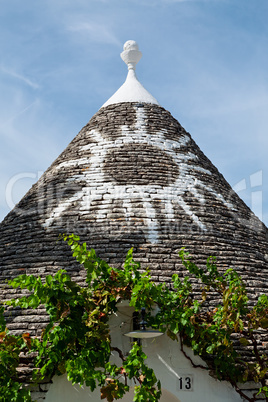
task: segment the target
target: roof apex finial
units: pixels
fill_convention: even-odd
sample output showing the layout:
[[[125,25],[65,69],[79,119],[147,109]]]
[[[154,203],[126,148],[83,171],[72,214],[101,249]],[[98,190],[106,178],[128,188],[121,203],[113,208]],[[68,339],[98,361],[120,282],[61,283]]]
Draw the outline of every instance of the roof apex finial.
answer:
[[[102,107],[105,107],[109,105],[127,102],[144,103],[154,104],[159,105],[157,101],[143,86],[137,79],[135,71],[136,65],[142,56],[142,54],[139,50],[138,44],[133,40],[129,40],[124,44],[123,51],[121,55],[122,60],[127,64],[128,68],[128,72],[127,77],[124,83],[114,94],[114,95],[107,100]]]
[[[142,52],[140,50],[139,52],[139,47],[136,41],[132,40],[128,40],[124,45],[123,49],[124,49],[122,53],[120,55],[123,61],[127,64],[128,68],[128,70],[135,70],[136,66],[137,62],[138,63],[142,56]]]

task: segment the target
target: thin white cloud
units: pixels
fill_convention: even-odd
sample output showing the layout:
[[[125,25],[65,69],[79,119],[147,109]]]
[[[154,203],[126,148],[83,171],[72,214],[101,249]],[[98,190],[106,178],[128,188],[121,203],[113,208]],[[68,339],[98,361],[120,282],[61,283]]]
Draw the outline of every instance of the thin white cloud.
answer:
[[[35,83],[31,80],[24,76],[13,71],[2,66],[0,66],[0,70],[1,72],[17,79],[23,82],[34,89],[38,89],[39,87],[39,85]]]
[[[0,129],[7,125],[20,116],[26,112],[35,105],[38,101],[38,99],[35,100],[35,101],[26,106],[22,109],[7,120],[3,122],[0,126]]]
[[[87,38],[94,42],[110,44],[121,46],[121,42],[112,31],[111,29],[106,26],[106,25],[94,22],[77,22],[68,26],[68,30],[74,32],[85,34]]]

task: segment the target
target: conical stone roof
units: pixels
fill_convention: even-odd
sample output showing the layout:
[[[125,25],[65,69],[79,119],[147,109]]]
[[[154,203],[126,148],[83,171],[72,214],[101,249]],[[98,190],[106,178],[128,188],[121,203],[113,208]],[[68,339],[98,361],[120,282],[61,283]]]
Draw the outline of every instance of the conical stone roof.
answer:
[[[96,249],[98,255],[113,264],[121,264],[126,253],[133,245],[135,259],[151,269],[154,281],[169,281],[174,272],[184,275],[184,271],[178,257],[178,251],[183,245],[194,255],[196,263],[203,263],[209,255],[216,255],[220,269],[235,267],[242,276],[253,299],[267,290],[267,229],[234,192],[221,174],[202,152],[191,137],[177,121],[140,85],[135,100],[132,93],[127,94],[137,81],[134,70],[138,53],[137,43],[131,42],[125,49],[125,58],[136,52],[135,60],[127,61],[130,71],[127,81],[121,88],[91,119],[1,224],[0,249],[2,283],[9,278],[25,272],[43,276],[55,272],[60,268],[66,268],[80,283],[84,280],[79,268],[73,260],[67,245],[57,241],[59,233],[75,233],[91,247]],[[19,331],[27,329],[33,334],[38,334],[46,317],[38,310],[15,319],[10,328]],[[5,284],[2,290],[3,298],[14,297]]]

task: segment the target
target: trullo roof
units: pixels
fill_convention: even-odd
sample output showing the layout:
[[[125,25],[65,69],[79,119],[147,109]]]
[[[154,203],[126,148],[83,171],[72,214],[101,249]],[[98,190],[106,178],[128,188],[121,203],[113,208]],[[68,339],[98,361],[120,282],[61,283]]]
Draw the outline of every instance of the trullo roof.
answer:
[[[59,233],[76,233],[103,258],[115,264],[121,263],[128,249],[133,246],[136,260],[141,261],[143,267],[150,267],[155,281],[168,281],[174,272],[185,274],[176,252],[184,245],[195,257],[197,262],[202,262],[210,255],[216,255],[220,268],[235,267],[244,279],[252,298],[256,298],[258,294],[266,291],[268,274],[267,263],[267,229],[236,194],[215,167],[202,152],[188,133],[145,89],[136,78],[135,67],[141,55],[136,42],[130,41],[125,44],[122,57],[129,67],[128,78],[123,85],[90,120],[26,195],[1,223],[0,248],[1,281],[25,272],[42,276],[66,267],[80,283],[83,279],[66,245],[56,241]],[[40,327],[46,319],[41,310],[16,318],[11,326],[15,331],[28,331],[33,334],[40,333]],[[8,298],[13,296],[4,285],[1,298]]]

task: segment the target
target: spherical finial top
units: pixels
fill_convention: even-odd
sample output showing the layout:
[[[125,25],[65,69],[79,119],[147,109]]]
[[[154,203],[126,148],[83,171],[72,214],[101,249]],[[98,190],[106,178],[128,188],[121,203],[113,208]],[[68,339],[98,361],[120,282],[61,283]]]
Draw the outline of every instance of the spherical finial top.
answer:
[[[126,41],[123,47],[124,51],[127,50],[139,50],[139,47],[136,41],[132,40],[128,40],[127,43]]]
[[[136,65],[142,56],[142,54],[139,50],[138,44],[133,40],[128,40],[130,41],[125,42],[123,49],[124,49],[121,55],[122,60],[127,64],[129,70],[135,70]]]

